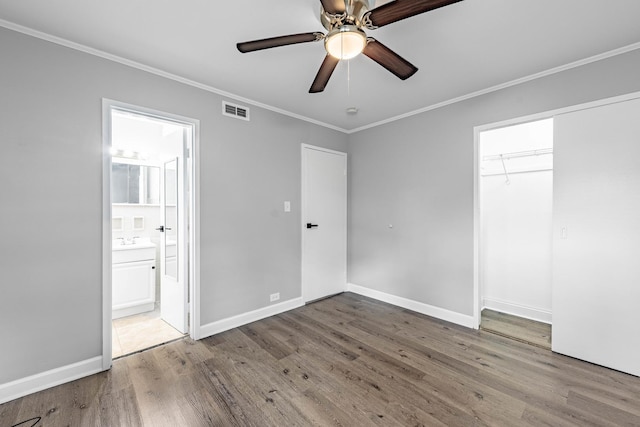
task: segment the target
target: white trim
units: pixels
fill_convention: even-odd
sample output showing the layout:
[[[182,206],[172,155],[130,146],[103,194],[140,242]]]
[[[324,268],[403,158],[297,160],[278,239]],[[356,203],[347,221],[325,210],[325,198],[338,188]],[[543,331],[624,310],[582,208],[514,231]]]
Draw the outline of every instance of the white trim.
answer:
[[[480,178],[481,168],[480,162],[481,156],[479,150],[479,136],[480,132],[474,128],[474,141],[473,186],[474,190],[473,199],[474,206],[473,207],[474,220],[473,237],[473,327],[478,330],[481,322],[481,283],[480,279],[482,274],[480,258],[481,259],[480,243],[481,229],[481,218],[480,214],[481,210],[480,190],[481,182]]]
[[[200,264],[200,171],[200,125],[197,119],[193,127],[192,144],[187,154],[188,156],[187,162],[190,169],[189,186],[190,195],[189,214],[189,255],[189,282],[190,286],[189,291],[189,318],[190,322],[189,327],[189,332],[192,339],[196,340],[200,339]]]
[[[480,132],[521,124],[529,122],[553,118],[560,115],[607,105],[624,102],[636,99],[640,99],[640,91],[631,93],[602,99],[525,116],[487,124],[476,126],[474,128],[474,236],[473,240],[474,244],[474,276],[473,281],[474,289],[473,293],[474,323],[479,327],[481,320],[481,311],[483,303],[481,278],[482,276],[482,264],[481,259],[482,255],[480,247],[481,225],[481,195],[480,164],[481,156],[479,144]]]
[[[320,146],[316,146],[308,144],[302,143],[300,148],[305,148],[334,154],[347,156],[347,152],[337,151],[332,149],[326,148]]]
[[[487,297],[483,297],[483,308],[484,308],[536,321],[548,324],[552,324],[552,311],[520,304],[503,300]]]
[[[300,297],[244,313],[224,319],[200,326],[200,338],[204,338],[235,328],[272,316],[300,307],[304,305],[303,298]]]
[[[155,302],[149,302],[151,303],[138,304],[131,306],[112,310],[112,319],[118,319],[120,318],[147,312],[153,312],[155,307]]]
[[[420,302],[357,285],[348,282],[347,287],[347,291],[355,293],[420,313],[429,316],[466,327],[477,329],[473,316],[466,315]]]
[[[629,52],[640,49],[640,42],[635,43],[563,65],[507,82],[415,110],[349,130],[323,122],[256,101],[194,81],[150,66],[55,36],[4,20],[0,18],[0,26],[18,32],[73,49],[144,71],[194,87],[223,96],[232,98],[248,104],[337,131],[347,134],[353,134],[368,129],[386,124],[463,101],[541,78]]]
[[[112,130],[110,101],[102,98],[102,147],[103,151],[102,192],[102,216],[103,220],[102,233],[102,303],[103,322],[102,329],[102,369],[107,370],[111,368],[112,360],[112,287],[106,285],[112,283],[112,229],[111,178],[111,173],[112,159],[110,154],[111,144],[111,128]]]
[[[102,357],[98,356],[93,358],[71,364],[16,380],[8,383],[0,384],[0,404],[46,389],[62,384],[103,371],[102,364]]]
[[[350,134],[396,121],[440,108],[463,101],[515,86],[575,68],[623,54],[635,50],[640,49],[640,41],[620,48],[609,51],[540,72],[477,91],[454,98],[403,114],[366,125],[345,132]]]
[[[200,244],[198,235],[200,227],[199,157],[199,120],[108,99],[103,99],[103,176],[103,252],[103,291],[103,370],[111,368],[112,357],[111,328],[112,309],[111,304],[111,203],[110,192],[111,160],[109,151],[111,138],[111,110],[115,109],[149,116],[160,120],[164,120],[190,126],[192,130],[191,138],[186,140],[188,153],[187,163],[190,168],[189,179],[189,208],[190,221],[188,235],[189,243],[189,298],[188,309],[191,314],[191,321],[188,334],[194,339],[198,339],[200,333],[199,314],[200,282]]]
[[[305,255],[306,233],[307,203],[306,186],[307,166],[305,150],[314,150],[338,155],[344,157],[345,165],[345,194],[346,202],[345,219],[346,239],[344,243],[348,255],[348,191],[349,187],[348,182],[348,153],[303,143],[301,146],[301,215],[300,219],[301,223],[301,296],[304,303],[309,302],[305,295]],[[347,287],[347,275],[345,271],[345,291]],[[346,265],[348,270],[348,260],[346,260]]]
[[[624,102],[640,98],[640,91],[630,93],[574,105],[520,117],[510,119],[498,122],[491,123],[474,127],[474,131],[479,133],[490,130],[547,119],[560,115],[607,105]]]
[[[304,121],[344,133],[350,132],[345,129],[276,107],[272,106],[247,98],[201,83],[186,78],[172,73],[131,60],[59,37],[42,32],[7,21],[0,19],[0,26],[18,32],[50,42],[105,59],[153,74],[213,93],[261,108]]]

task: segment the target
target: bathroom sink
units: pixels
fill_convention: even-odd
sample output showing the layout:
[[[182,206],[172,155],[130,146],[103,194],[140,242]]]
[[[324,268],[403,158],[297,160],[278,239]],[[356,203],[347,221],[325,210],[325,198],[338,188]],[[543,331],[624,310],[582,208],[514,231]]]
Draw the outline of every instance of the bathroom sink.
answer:
[[[149,238],[135,238],[133,239],[117,239],[113,240],[112,245],[112,250],[115,251],[129,250],[136,249],[154,248],[157,246],[151,242]]]
[[[156,256],[156,245],[148,239],[136,238],[135,241],[130,241],[123,245],[121,239],[114,240],[112,248],[112,263],[115,264],[127,262],[134,262],[146,260],[155,260]]]

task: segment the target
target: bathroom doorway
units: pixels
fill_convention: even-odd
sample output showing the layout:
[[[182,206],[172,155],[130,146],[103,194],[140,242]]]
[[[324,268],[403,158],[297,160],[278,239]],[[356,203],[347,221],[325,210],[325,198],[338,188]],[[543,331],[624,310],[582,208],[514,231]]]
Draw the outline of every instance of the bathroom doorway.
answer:
[[[479,299],[481,318],[480,329],[492,332],[545,348],[551,349],[551,305],[553,158],[553,117],[484,130],[478,134],[478,164],[480,243],[480,292]]]
[[[185,337],[194,330],[190,327],[190,294],[194,294],[194,251],[195,179],[193,159],[197,122],[105,100],[105,144],[108,151],[105,162],[105,179],[108,183],[108,198],[104,199],[106,217],[104,271],[109,276],[105,283],[105,300],[110,300],[109,306],[105,306],[105,323],[110,323],[110,329],[105,331],[105,355],[109,354],[109,360],[134,353]]]

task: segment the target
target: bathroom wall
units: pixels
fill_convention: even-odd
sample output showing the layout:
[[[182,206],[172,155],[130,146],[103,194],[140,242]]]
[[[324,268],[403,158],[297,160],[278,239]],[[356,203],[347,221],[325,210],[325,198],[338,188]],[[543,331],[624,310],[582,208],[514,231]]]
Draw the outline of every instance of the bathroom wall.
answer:
[[[156,229],[161,225],[160,210],[160,206],[152,206],[112,204],[112,218],[123,217],[123,231],[112,230],[112,241],[121,238],[128,239],[135,237],[149,238],[151,242],[156,245],[156,266],[159,266],[160,256],[160,232]],[[156,268],[156,303],[160,302],[160,287],[161,281],[160,272],[160,268]],[[144,229],[140,230],[134,230],[133,225],[133,217],[142,217],[144,220]]]
[[[156,229],[161,225],[160,210],[160,206],[144,205],[138,205],[112,204],[112,214],[113,218],[122,217],[124,226],[122,231],[113,230],[113,239],[137,237],[147,237],[152,240],[159,240],[160,232]],[[140,217],[144,218],[144,229],[133,229],[133,217]]]
[[[221,116],[222,96],[0,27],[0,100],[0,141],[6,161],[0,169],[0,216],[3,283],[0,300],[0,393],[10,382],[59,368],[70,369],[102,356],[102,98],[107,98],[200,120],[200,173],[201,323],[205,324],[269,306],[269,293],[280,292],[282,302],[301,296],[300,143],[306,143],[345,151],[348,135],[257,107],[251,107],[251,122]],[[283,213],[283,200],[291,201],[292,213]]]
[[[114,112],[112,116],[112,148],[120,150],[134,152],[144,160],[134,160],[125,158],[113,157],[113,162],[138,163],[153,167],[157,167],[160,173],[163,162],[184,155],[183,138],[184,126],[155,120],[149,120],[143,117],[131,115],[127,113]],[[116,218],[122,218],[123,231],[112,228],[112,237],[114,241],[119,238],[130,239],[134,237],[149,238],[156,246],[156,265],[159,266],[160,254],[160,232],[156,229],[162,224],[161,217],[160,204],[155,205],[112,203],[112,214],[114,224],[118,222]],[[160,268],[156,268],[156,302],[160,301]],[[143,229],[134,229],[134,217],[141,217],[144,224]]]

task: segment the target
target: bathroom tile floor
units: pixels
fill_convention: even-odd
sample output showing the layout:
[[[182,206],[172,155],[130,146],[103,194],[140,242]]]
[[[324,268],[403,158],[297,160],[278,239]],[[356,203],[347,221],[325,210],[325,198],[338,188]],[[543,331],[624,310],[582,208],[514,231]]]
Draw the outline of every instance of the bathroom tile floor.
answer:
[[[115,358],[133,353],[180,338],[185,336],[169,325],[161,319],[159,308],[154,311],[112,320],[112,357]]]

